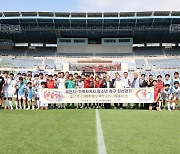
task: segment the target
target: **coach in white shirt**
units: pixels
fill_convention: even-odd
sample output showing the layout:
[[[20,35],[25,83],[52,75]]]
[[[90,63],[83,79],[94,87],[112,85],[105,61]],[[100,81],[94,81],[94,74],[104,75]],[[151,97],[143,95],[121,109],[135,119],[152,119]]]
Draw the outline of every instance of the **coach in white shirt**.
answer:
[[[121,81],[121,76],[119,75],[117,75],[116,80],[114,83],[114,87],[117,88],[124,88],[124,84],[122,80]],[[118,107],[118,103],[114,103],[115,109]],[[120,109],[124,109],[121,107],[123,107],[123,103],[120,103]]]
[[[122,79],[124,87],[125,88],[129,88],[130,86],[130,79],[128,77],[128,72],[124,72],[123,76],[124,74],[124,77]]]

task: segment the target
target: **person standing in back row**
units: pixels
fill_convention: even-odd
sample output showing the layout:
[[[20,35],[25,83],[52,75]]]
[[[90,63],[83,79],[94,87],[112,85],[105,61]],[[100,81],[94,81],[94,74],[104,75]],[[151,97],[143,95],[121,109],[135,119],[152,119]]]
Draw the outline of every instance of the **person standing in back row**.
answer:
[[[0,74],[0,110],[2,106],[2,101],[4,89],[4,84],[5,82],[3,77],[2,76],[1,71]]]
[[[102,82],[101,88],[113,88],[113,83],[114,82],[110,81],[110,77],[108,74],[105,79],[104,81],[103,79],[103,84]],[[110,103],[105,103],[104,105],[105,109],[110,109],[111,105],[110,107]]]
[[[138,78],[138,73],[135,72],[134,74],[134,78],[131,83],[132,83],[131,86],[131,88],[140,88],[140,78]],[[134,109],[135,108],[136,110],[139,106],[139,103],[135,103]]]

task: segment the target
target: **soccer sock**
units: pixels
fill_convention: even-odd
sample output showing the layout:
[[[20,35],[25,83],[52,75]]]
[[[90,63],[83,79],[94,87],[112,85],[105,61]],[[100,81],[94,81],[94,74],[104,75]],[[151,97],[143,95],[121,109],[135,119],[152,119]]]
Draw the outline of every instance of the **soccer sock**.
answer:
[[[175,103],[172,103],[172,107],[174,111],[175,109]]]
[[[12,109],[12,101],[9,100],[9,105]]]
[[[37,100],[37,104],[38,110],[40,107],[40,102],[41,101]]]
[[[159,101],[159,107],[161,110],[161,101]]]
[[[4,100],[4,107],[6,107],[6,100]]]
[[[168,101],[168,110],[170,110],[170,103]]]
[[[34,104],[32,107],[33,111],[34,109]]]
[[[15,101],[16,108],[18,108],[18,103],[19,102]]]

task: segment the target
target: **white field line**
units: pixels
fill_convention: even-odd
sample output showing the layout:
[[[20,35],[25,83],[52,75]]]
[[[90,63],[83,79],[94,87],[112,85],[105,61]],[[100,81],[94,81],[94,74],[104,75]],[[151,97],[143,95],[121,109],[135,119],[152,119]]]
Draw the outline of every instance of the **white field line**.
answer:
[[[102,130],[100,118],[98,109],[96,109],[96,122],[97,136],[98,150],[98,154],[106,154],[106,149],[104,141],[103,131]]]

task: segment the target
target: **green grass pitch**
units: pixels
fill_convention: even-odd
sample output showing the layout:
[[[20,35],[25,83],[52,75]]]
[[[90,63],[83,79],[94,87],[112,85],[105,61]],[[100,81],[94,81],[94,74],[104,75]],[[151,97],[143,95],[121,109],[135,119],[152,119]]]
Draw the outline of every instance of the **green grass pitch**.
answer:
[[[23,111],[25,110],[17,111],[16,110],[10,111],[0,110],[0,138],[1,144],[0,153],[27,154],[38,153],[47,154],[45,153],[76,154],[97,154],[98,149],[96,131],[96,114],[95,110],[72,110],[60,110],[38,111]],[[130,110],[99,110],[106,148],[108,154],[149,154],[175,154],[180,153],[180,135],[179,131],[180,125],[180,111],[171,112],[165,111],[160,112],[154,111]]]

